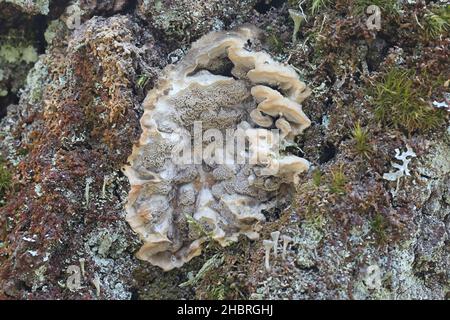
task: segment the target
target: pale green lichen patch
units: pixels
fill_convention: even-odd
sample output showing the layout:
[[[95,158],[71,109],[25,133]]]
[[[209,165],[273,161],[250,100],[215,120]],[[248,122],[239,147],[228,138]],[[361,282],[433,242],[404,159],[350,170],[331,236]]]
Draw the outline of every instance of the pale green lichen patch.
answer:
[[[53,40],[63,29],[67,29],[67,28],[62,20],[57,19],[50,22],[44,34],[45,41],[49,44],[51,44]]]
[[[9,98],[3,99],[2,103],[6,105],[14,100],[14,98],[23,86],[28,72],[34,63],[38,60],[39,54],[39,47],[41,42],[39,39],[40,28],[35,25],[34,19],[18,13],[16,25],[13,20],[4,22],[1,17],[2,25],[0,32],[0,96],[4,97],[9,95]]]
[[[23,49],[21,58],[23,62],[29,63],[36,62],[38,58],[38,56],[37,52],[35,48],[31,46],[27,46],[27,47]]]
[[[39,101],[42,95],[42,89],[44,81],[48,73],[47,67],[41,62],[43,61],[38,61],[28,75],[26,79],[26,84],[25,89],[30,91],[28,96],[29,98],[29,102],[32,103]]]
[[[22,8],[24,11],[36,14],[40,14],[47,15],[49,12],[49,7],[50,1],[48,0],[32,0],[34,1],[26,0],[0,0],[0,4],[2,2],[10,3],[18,6]]]
[[[0,47],[0,61],[3,60],[8,63],[15,63],[20,62],[31,63],[37,61],[38,57],[37,51],[34,47],[30,45],[26,46],[13,46],[9,44]]]

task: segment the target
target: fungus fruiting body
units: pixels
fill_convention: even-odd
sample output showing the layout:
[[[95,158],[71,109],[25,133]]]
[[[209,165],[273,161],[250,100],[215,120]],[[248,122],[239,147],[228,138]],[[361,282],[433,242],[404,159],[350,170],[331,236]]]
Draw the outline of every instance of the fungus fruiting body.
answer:
[[[286,258],[287,250],[289,243],[293,241],[294,240],[290,237],[286,235],[283,235],[282,237],[283,243],[282,256],[282,260],[285,260]]]
[[[266,219],[262,211],[273,209],[281,203],[277,194],[287,195],[291,185],[299,181],[300,174],[309,169],[309,162],[298,156],[277,152],[285,146],[294,143],[294,138],[310,125],[310,121],[302,110],[301,103],[310,93],[293,68],[275,61],[265,51],[257,51],[253,48],[261,32],[254,27],[243,27],[236,31],[210,33],[194,43],[183,60],[166,68],[157,86],[149,92],[144,102],[144,113],[141,119],[142,134],[129,159],[129,165],[124,170],[131,184],[131,189],[126,207],[127,219],[133,230],[139,234],[144,243],[136,256],[166,270],[179,267],[201,253],[203,244],[211,239],[224,246],[237,241],[240,234],[257,240],[261,225]],[[193,231],[187,220],[192,218],[206,231],[199,234]],[[240,144],[241,137],[245,143]]]
[[[263,245],[265,249],[265,267],[266,271],[270,271],[271,270],[270,261],[270,253],[274,245],[274,242],[269,240],[263,240]]]
[[[274,255],[275,259],[278,255],[278,241],[280,236],[280,232],[278,231],[276,231],[271,233],[271,237],[274,245],[273,244]]]

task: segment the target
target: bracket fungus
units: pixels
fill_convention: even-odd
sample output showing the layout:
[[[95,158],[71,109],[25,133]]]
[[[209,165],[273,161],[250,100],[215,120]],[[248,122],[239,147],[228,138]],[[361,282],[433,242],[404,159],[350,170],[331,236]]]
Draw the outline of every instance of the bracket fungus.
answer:
[[[130,182],[131,188],[126,206],[127,220],[134,231],[138,233],[144,243],[136,256],[167,271],[179,267],[201,253],[205,241],[217,241],[222,247],[237,241],[240,234],[252,239],[258,239],[261,224],[266,220],[263,210],[269,211],[280,205],[280,194],[285,198],[292,184],[298,182],[300,174],[309,169],[309,162],[303,158],[278,152],[294,142],[294,138],[310,125],[310,121],[302,111],[301,102],[311,94],[309,90],[291,66],[274,61],[269,54],[254,48],[261,32],[252,26],[246,26],[234,31],[210,33],[198,40],[178,64],[167,66],[157,85],[148,94],[144,102],[144,112],[141,119],[142,134],[138,143],[134,147],[124,171]],[[239,134],[244,136],[244,147],[239,149]],[[191,218],[200,226],[201,232],[192,227]],[[223,137],[227,137],[225,146]]]

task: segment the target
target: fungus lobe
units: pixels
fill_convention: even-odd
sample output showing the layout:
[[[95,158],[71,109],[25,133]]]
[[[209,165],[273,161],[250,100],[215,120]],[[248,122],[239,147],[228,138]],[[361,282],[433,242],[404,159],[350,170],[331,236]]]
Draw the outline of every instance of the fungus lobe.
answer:
[[[248,46],[259,38],[260,30],[247,25],[235,31],[210,33],[195,42],[183,60],[166,68],[156,87],[149,92],[144,102],[144,113],[141,119],[142,134],[129,159],[129,165],[123,168],[131,184],[131,188],[126,206],[127,220],[134,231],[138,233],[144,243],[137,255],[138,259],[146,260],[166,271],[179,267],[200,254],[205,241],[218,241],[223,247],[238,240],[239,235],[244,235],[251,239],[257,239],[261,224],[266,220],[262,210],[270,210],[280,205],[279,194],[286,195],[292,184],[298,182],[300,174],[309,168],[308,161],[299,157],[278,152],[294,142],[294,138],[310,125],[310,121],[302,110],[301,103],[310,93],[293,68],[275,61],[266,52],[253,50]],[[243,146],[238,144],[239,136],[245,137]]]

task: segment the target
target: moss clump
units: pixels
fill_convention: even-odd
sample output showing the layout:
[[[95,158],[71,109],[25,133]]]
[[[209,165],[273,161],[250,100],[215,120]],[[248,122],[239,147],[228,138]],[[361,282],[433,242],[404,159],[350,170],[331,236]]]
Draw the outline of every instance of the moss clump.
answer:
[[[192,236],[196,238],[200,238],[202,237],[206,238],[207,243],[205,247],[205,249],[209,249],[213,251],[216,250],[220,251],[220,245],[213,238],[213,230],[208,230],[208,227],[194,219],[193,217],[187,214],[185,214],[185,218],[187,222],[189,227],[189,231],[192,235]]]
[[[137,80],[137,86],[140,88],[145,88],[145,87],[148,83],[148,82],[150,79],[151,78],[147,75],[145,74],[141,75],[140,75]]]
[[[345,194],[345,187],[347,182],[347,178],[344,172],[342,164],[340,167],[336,169],[331,172],[331,179],[330,192],[341,195]]]
[[[397,15],[399,12],[399,4],[397,0],[355,0],[354,3],[354,12],[357,14],[361,14],[365,13],[367,8],[372,5],[378,6],[380,8],[381,12],[390,15]]]
[[[212,300],[224,300],[226,296],[226,289],[224,285],[222,284],[218,285],[218,286],[210,288],[210,289],[208,292],[209,295]]]
[[[10,188],[12,183],[12,176],[5,164],[5,162],[1,157],[0,159],[0,205],[4,204],[3,203],[3,199],[6,193]]]
[[[270,50],[278,54],[283,52],[285,47],[285,45],[282,39],[273,32],[270,32],[268,35],[266,40],[268,45],[269,45]]]
[[[447,6],[439,7],[435,8],[428,12],[424,17],[424,28],[427,36],[431,38],[437,38],[441,35],[450,30],[450,5],[445,5]]]
[[[368,140],[369,138],[367,129],[363,129],[360,124],[359,121],[354,127],[351,134],[355,142],[355,148],[358,154],[366,156],[368,156],[371,150],[370,144],[369,144]]]
[[[387,73],[382,80],[374,85],[372,95],[374,99],[375,111],[375,117],[380,122],[398,129],[404,129],[411,133],[415,131],[424,131],[435,128],[443,123],[446,117],[445,112],[432,108],[428,103],[428,92],[431,88],[422,88],[414,83],[415,72],[411,70],[406,70],[398,68],[394,68]]]
[[[313,15],[317,13],[323,9],[329,6],[332,2],[332,0],[312,0],[311,7],[311,12]]]
[[[312,174],[312,178],[313,184],[317,187],[319,187],[321,183],[322,179],[322,171],[321,173],[320,169],[315,169]]]
[[[387,224],[384,217],[381,214],[377,213],[374,218],[371,222],[371,226],[372,232],[376,235],[378,243],[383,243],[387,240],[387,236],[386,232]]]

